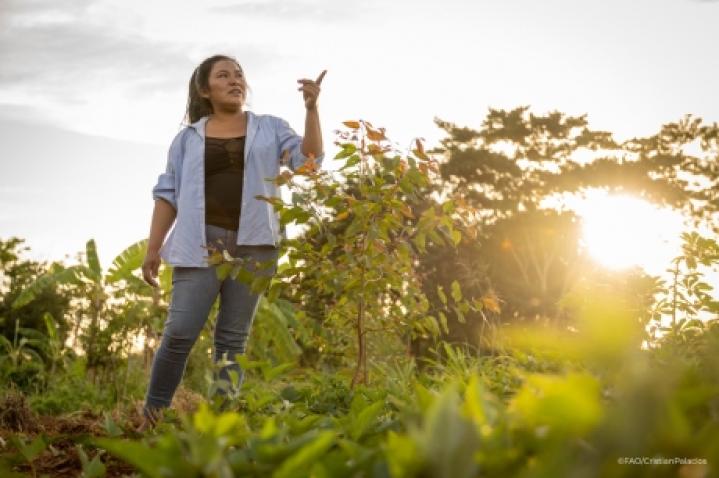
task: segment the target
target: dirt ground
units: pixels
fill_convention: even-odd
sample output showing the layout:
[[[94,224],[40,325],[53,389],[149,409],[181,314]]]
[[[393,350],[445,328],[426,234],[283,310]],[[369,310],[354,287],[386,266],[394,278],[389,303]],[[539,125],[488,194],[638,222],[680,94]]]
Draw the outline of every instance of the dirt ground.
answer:
[[[82,471],[82,464],[78,448],[81,446],[90,461],[101,452],[101,461],[105,464],[107,477],[118,477],[139,476],[133,467],[105,452],[97,449],[88,443],[89,438],[110,436],[105,426],[106,418],[105,414],[96,414],[83,410],[59,416],[39,416],[29,408],[25,396],[17,392],[8,392],[0,402],[0,459],[10,459],[11,471],[21,475],[33,476],[33,466],[36,476],[65,477],[78,477]],[[115,437],[139,439],[143,436],[135,431],[142,421],[141,412],[143,402],[139,401],[124,408],[117,408],[106,413],[122,432]],[[22,456],[12,442],[11,437],[22,437],[27,444],[38,436],[43,436],[49,444],[43,452],[33,460],[32,467]],[[180,412],[193,412],[202,400],[200,396],[181,387],[173,400],[172,408]],[[1,475],[4,469],[0,468]]]

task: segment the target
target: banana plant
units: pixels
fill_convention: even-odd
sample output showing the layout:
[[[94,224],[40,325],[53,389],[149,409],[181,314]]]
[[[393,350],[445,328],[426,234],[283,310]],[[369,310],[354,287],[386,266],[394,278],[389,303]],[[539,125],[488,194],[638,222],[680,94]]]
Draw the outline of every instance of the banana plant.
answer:
[[[161,266],[158,276],[158,283],[160,287],[156,289],[150,286],[133,272],[140,270],[146,254],[148,240],[144,239],[131,245],[116,257],[108,273],[108,281],[114,284],[125,281],[125,287],[118,291],[118,295],[125,298],[133,297],[132,309],[127,315],[135,318],[135,330],[144,336],[143,347],[143,355],[144,369],[148,370],[153,358],[153,351],[149,338],[157,337],[162,325],[162,320],[165,310],[165,306],[169,301],[172,285],[172,268],[167,266]]]
[[[20,328],[18,319],[16,320],[13,341],[8,340],[5,336],[0,335],[0,348],[5,352],[0,355],[0,363],[9,362],[11,368],[14,369],[25,362],[37,361],[42,362],[40,355],[31,347],[39,345],[39,340],[25,337],[19,337]]]
[[[47,337],[42,343],[42,347],[50,363],[50,368],[49,372],[50,376],[53,376],[58,365],[64,368],[66,356],[64,345],[61,340],[58,332],[57,325],[51,314],[46,311],[43,315],[43,319],[46,327]]]
[[[155,290],[132,272],[140,268],[146,251],[147,239],[137,242],[128,247],[114,259],[112,267],[105,274],[100,263],[94,239],[90,239],[86,244],[85,262],[68,267],[56,263],[43,275],[39,277],[24,290],[12,304],[12,308],[19,308],[35,299],[41,291],[47,287],[62,285],[72,285],[80,288],[87,299],[89,304],[84,314],[78,316],[73,335],[73,348],[80,332],[81,323],[85,317],[89,318],[86,339],[86,351],[88,368],[91,369],[96,366],[100,358],[105,352],[101,350],[97,340],[101,322],[111,317],[108,300],[111,296],[108,290],[121,288],[125,297],[129,294],[133,294],[141,300],[145,299],[155,308],[159,307],[162,295],[169,293],[171,282],[171,272],[165,267],[160,276],[161,290]],[[147,324],[143,324],[147,333]]]

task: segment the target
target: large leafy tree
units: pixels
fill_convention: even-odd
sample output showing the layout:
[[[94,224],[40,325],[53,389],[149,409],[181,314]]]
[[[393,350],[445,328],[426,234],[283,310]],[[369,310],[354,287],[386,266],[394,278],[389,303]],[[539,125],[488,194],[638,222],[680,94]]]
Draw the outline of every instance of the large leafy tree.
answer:
[[[467,246],[463,254],[438,246],[421,259],[426,275],[426,290],[449,283],[471,262],[479,278],[466,274],[459,279],[466,293],[478,296],[492,290],[498,293],[504,321],[519,317],[562,317],[560,299],[573,285],[580,274],[599,276],[596,270],[590,272],[579,248],[577,220],[570,212],[557,213],[544,208],[548,199],[581,192],[589,188],[604,188],[610,191],[630,193],[659,204],[681,210],[697,222],[704,221],[716,228],[718,168],[717,163],[717,124],[708,125],[690,116],[666,125],[656,135],[619,142],[610,132],[591,130],[586,115],[572,116],[555,111],[542,116],[530,112],[528,106],[509,110],[490,109],[479,129],[465,128],[436,118],[435,123],[447,133],[433,152],[442,156],[442,182],[435,187],[459,202],[464,201],[475,211],[474,223],[476,242]],[[485,313],[468,319],[469,327],[461,324],[463,318],[452,315],[453,329],[471,332],[472,326],[487,320]],[[652,283],[641,271],[628,272],[621,280],[650,287]],[[439,305],[440,298],[435,295],[433,301]]]
[[[490,223],[514,213],[538,208],[549,195],[578,192],[593,187],[633,193],[655,203],[680,209],[696,218],[709,219],[719,210],[719,128],[716,123],[709,125],[689,115],[676,122],[665,124],[656,135],[618,142],[610,132],[591,130],[586,116],[570,116],[556,111],[545,115],[535,115],[525,106],[510,111],[490,109],[480,129],[463,128],[439,119],[434,122],[448,134],[435,151],[443,156],[442,175],[451,191],[463,197],[473,205],[483,223]]]
[[[561,192],[573,192],[590,187],[603,187],[612,190],[628,191],[657,204],[674,208],[682,212],[696,224],[703,222],[712,228],[715,233],[719,232],[719,224],[716,220],[719,209],[719,127],[717,123],[706,124],[699,118],[688,115],[678,121],[664,124],[658,133],[647,137],[632,138],[620,144],[612,155],[602,154],[590,162],[572,161],[563,165],[557,174],[547,177],[546,193]]]

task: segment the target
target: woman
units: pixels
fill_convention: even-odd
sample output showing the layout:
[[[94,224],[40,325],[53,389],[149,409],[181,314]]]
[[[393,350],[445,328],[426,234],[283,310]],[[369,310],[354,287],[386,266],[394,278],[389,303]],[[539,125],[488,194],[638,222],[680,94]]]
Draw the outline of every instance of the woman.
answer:
[[[282,157],[287,159],[287,166],[294,170],[313,155],[318,166],[324,158],[317,102],[325,69],[315,81],[301,78],[298,90],[303,92],[306,114],[304,137],[297,135],[285,120],[271,115],[258,115],[243,109],[248,86],[242,68],[234,58],[218,54],[206,59],[195,69],[190,80],[186,127],[177,134],[170,146],[166,171],[160,175],[153,191],[155,201],[147,253],[142,268],[144,280],[154,287],[161,259],[173,266],[172,295],[160,346],[155,357],[143,411],[144,420],[138,431],[154,426],[170,403],[184,372],[189,353],[208,317],[210,309],[219,294],[220,305],[214,337],[215,362],[224,356],[232,361],[237,353],[244,353],[246,342],[261,294],[251,290],[249,285],[228,277],[222,281],[217,278],[215,266],[208,262],[209,253],[224,248],[234,257],[243,259],[254,274],[270,276],[276,272],[279,244],[284,234],[279,225],[277,214],[268,202],[256,199],[255,195],[280,196],[273,179],[278,175]],[[235,370],[242,384],[243,372],[236,362],[221,369],[219,378],[229,381],[229,370]],[[164,237],[174,222],[174,228],[163,245]]]

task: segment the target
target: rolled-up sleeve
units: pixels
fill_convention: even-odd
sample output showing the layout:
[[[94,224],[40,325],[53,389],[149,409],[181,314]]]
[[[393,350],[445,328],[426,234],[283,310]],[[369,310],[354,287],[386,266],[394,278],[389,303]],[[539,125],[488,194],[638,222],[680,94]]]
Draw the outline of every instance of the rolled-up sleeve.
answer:
[[[156,183],[152,190],[152,196],[154,200],[159,199],[163,199],[172,205],[175,210],[177,210],[176,181],[176,168],[181,150],[181,141],[183,130],[175,136],[168,153],[166,168],[165,172],[160,174]]]
[[[285,151],[289,151],[289,160],[287,165],[294,171],[301,166],[309,158],[302,153],[302,145],[303,137],[299,135],[292,129],[287,121],[281,118],[276,118],[276,128],[280,151],[280,157],[285,158]],[[324,158],[324,152],[315,158],[316,165],[320,167]]]

